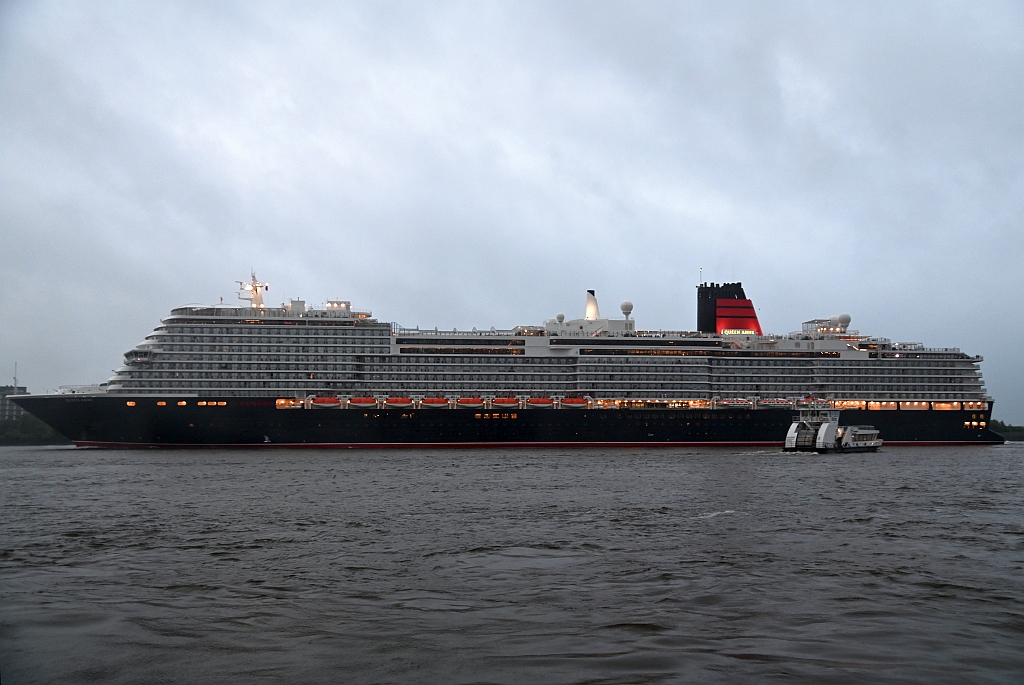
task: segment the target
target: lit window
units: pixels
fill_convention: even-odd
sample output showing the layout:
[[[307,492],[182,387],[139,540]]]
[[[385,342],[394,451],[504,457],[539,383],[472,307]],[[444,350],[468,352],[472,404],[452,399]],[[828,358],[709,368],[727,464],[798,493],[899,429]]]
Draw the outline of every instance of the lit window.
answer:
[[[227,404],[227,402],[225,401],[221,401],[217,403],[219,407],[220,406],[226,406]]]
[[[177,402],[178,407],[179,406],[186,406],[186,401],[181,401]]]
[[[166,401],[158,401],[157,404],[157,406],[166,406]]]
[[[127,400],[126,405],[130,407],[134,407],[136,404],[136,402],[134,401],[128,401]]]
[[[199,401],[198,403],[197,401],[197,406],[206,406],[207,403],[204,401]],[[214,402],[213,404],[215,404]]]

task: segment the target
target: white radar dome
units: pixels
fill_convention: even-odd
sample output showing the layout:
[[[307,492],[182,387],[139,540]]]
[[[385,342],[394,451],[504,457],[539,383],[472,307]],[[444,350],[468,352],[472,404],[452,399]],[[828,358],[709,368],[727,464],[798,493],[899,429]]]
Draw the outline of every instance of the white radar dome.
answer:
[[[565,314],[563,313],[559,313],[556,315],[556,319],[559,324],[563,323],[565,319]]]
[[[838,318],[840,325],[845,328],[851,323],[851,316],[848,314],[841,314]]]
[[[630,315],[633,310],[634,305],[631,301],[625,300],[620,305],[620,309],[625,317],[628,319]]]

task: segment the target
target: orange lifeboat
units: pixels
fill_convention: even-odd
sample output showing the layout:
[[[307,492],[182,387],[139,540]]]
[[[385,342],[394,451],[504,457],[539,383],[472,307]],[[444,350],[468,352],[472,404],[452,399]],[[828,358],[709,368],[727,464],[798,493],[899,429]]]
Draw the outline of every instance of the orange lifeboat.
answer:
[[[561,402],[561,406],[568,408],[587,408],[587,400],[583,398],[564,398]]]
[[[336,397],[317,397],[312,399],[311,406],[314,408],[338,408],[341,404],[341,400]]]
[[[472,397],[468,398],[459,398],[456,402],[456,406],[460,408],[475,409],[481,408],[484,404],[482,399],[478,397]]]
[[[377,399],[370,397],[357,397],[349,400],[349,406],[355,408],[376,408],[377,404]]]
[[[765,407],[777,407],[782,408],[787,407],[791,407],[793,403],[789,400],[781,399],[766,399],[757,401],[759,405]]]
[[[505,397],[507,398],[495,398],[491,403],[492,407],[496,409],[519,409],[519,401],[515,398]]]
[[[526,406],[532,408],[552,408],[554,403],[551,399],[546,397],[544,398],[531,398],[526,401]]]
[[[400,397],[392,398],[388,397],[385,403],[387,407],[401,409],[412,407],[414,405],[410,397]]]
[[[442,397],[433,397],[429,398],[424,398],[420,403],[421,408],[447,408],[449,404],[447,399]]]

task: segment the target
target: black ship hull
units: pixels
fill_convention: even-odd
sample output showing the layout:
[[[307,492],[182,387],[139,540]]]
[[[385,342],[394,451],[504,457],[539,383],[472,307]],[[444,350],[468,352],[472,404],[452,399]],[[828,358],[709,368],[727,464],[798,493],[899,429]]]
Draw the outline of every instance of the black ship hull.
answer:
[[[795,412],[790,409],[684,409],[655,407],[611,409],[354,409],[277,409],[273,398],[187,398],[168,396],[161,407],[156,397],[58,395],[54,396],[23,396],[11,399],[79,446],[136,448],[143,447],[311,447],[334,448],[383,447],[698,446],[782,446]],[[841,422],[875,426],[886,445],[1000,444],[1004,438],[982,426],[990,421],[991,403],[987,411],[884,411],[842,410]]]

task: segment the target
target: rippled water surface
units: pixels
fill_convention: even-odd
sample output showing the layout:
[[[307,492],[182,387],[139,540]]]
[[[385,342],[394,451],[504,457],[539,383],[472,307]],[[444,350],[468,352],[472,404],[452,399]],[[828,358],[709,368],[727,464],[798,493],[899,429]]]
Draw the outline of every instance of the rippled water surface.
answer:
[[[0,675],[3,683],[604,683],[739,682],[1024,683],[1024,444],[972,448],[891,448],[865,455],[785,455],[774,450],[146,451],[0,448]]]

